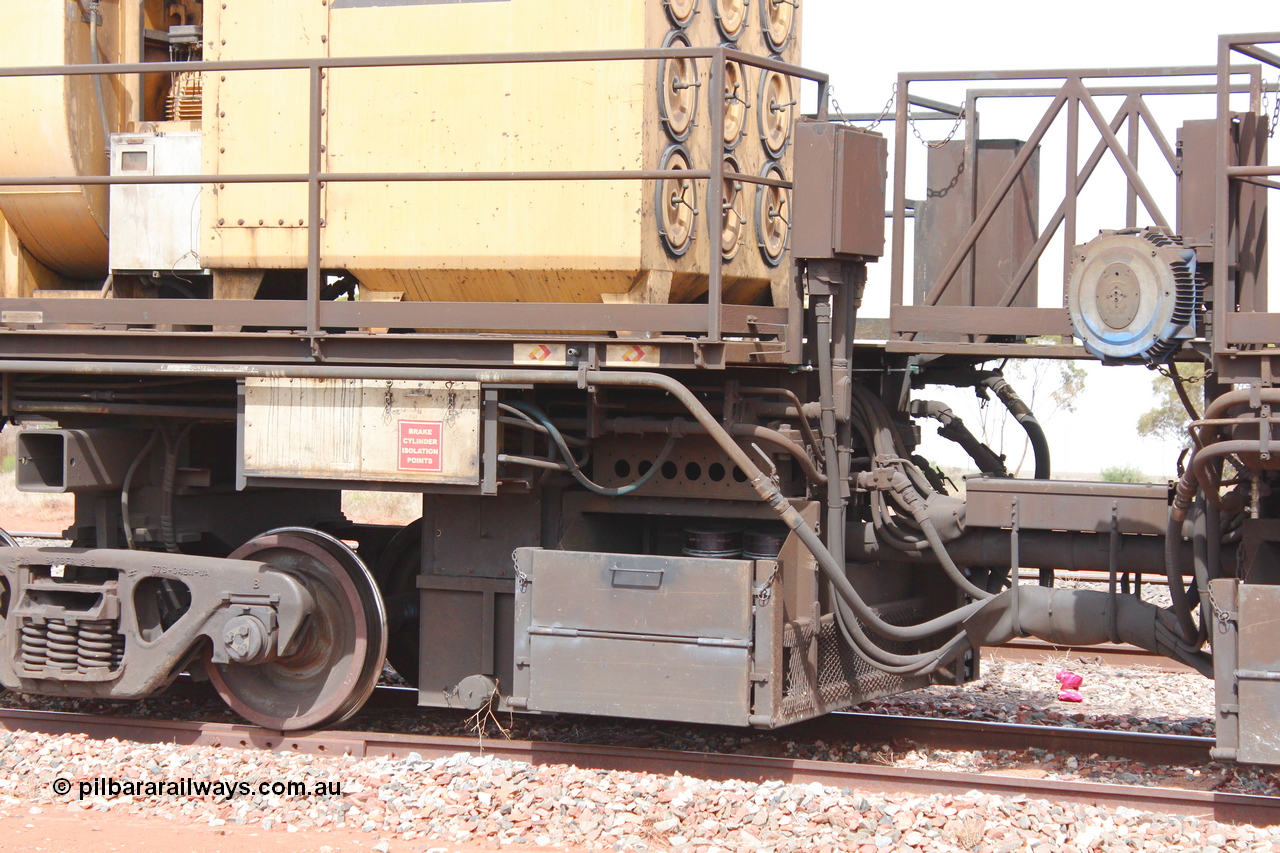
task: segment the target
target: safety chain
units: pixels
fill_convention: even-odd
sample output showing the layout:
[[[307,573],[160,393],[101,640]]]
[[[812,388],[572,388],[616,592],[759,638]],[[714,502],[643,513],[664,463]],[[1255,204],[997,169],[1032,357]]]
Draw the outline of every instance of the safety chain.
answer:
[[[897,84],[894,83],[890,95],[878,117],[869,124],[862,128],[869,131],[874,129],[884,121],[892,111],[896,100]],[[828,97],[837,120],[845,124],[853,124],[852,119],[846,119],[835,93],[835,88],[834,84],[828,84]]]
[[[933,149],[942,148],[953,139],[966,118],[966,102],[962,102],[960,110],[955,122],[945,137],[940,141],[932,142],[925,140],[918,128],[915,120],[908,115],[908,122],[915,137],[925,146]],[[893,110],[897,99],[898,88],[896,82],[892,88],[891,93],[878,117],[862,129],[873,130],[885,120]],[[834,85],[828,84],[828,97],[837,120],[846,124],[852,124],[852,120],[846,119],[837,99]],[[1280,108],[1280,98],[1277,103]]]
[[[760,585],[755,588],[754,595],[754,602],[757,607],[763,607],[769,602],[773,594],[773,585],[779,574],[781,567],[781,562],[775,562],[774,568],[770,574]]]
[[[879,124],[883,122],[888,115],[894,108],[897,95],[897,83],[895,82],[892,86],[890,95],[885,103],[880,114],[866,129],[869,130],[876,128]]]
[[[1183,375],[1178,372],[1177,376],[1184,384],[1193,384],[1201,382],[1211,378],[1215,375],[1213,371],[1206,371],[1200,375]],[[1174,382],[1176,368],[1164,364],[1154,365],[1154,370],[1160,375]]]
[[[922,144],[931,149],[939,149],[947,145],[954,137],[965,120],[966,116],[966,107],[967,101],[962,101],[959,112],[953,125],[943,140],[932,142],[925,140],[918,128],[916,121],[910,117],[910,113],[908,111],[908,122],[914,135]]]
[[[830,106],[834,113],[836,121],[847,124],[848,122],[845,118],[835,93],[835,85],[828,83],[828,98],[830,102]]]
[[[1268,138],[1273,138],[1280,123],[1280,77],[1277,78],[1274,106],[1272,110],[1271,119],[1268,131]],[[1265,119],[1267,112],[1267,98],[1268,90],[1264,83],[1262,95],[1263,101],[1263,115]]]

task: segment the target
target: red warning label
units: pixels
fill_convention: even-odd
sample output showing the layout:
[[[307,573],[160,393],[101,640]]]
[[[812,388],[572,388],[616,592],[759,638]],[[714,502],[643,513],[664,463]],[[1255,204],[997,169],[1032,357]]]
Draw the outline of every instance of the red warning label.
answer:
[[[399,425],[399,458],[398,469],[402,471],[416,471],[441,474],[443,465],[442,454],[443,422],[434,421],[412,421],[400,420]]]

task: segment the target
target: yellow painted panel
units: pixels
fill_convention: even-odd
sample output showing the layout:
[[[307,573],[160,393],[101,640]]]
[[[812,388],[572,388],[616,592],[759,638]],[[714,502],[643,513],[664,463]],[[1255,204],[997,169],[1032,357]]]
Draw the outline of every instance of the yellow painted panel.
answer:
[[[645,103],[643,63],[617,62],[389,69],[334,69],[328,81],[327,169],[334,171],[522,171],[639,169],[643,161],[641,126]],[[602,270],[638,266],[640,242],[635,213],[642,203],[640,181],[572,183],[331,184],[327,201],[326,258],[334,264],[415,268],[497,268]],[[373,55],[395,53],[461,53],[642,47],[642,3],[554,2],[465,3],[332,9],[331,55]]]
[[[203,91],[203,125],[211,139],[203,146],[205,169],[216,174],[295,173],[307,171],[310,74],[305,70],[235,72],[205,76]],[[206,184],[203,201],[205,228],[200,255],[209,267],[252,265],[262,267],[305,266],[305,238],[279,234],[230,235],[224,230],[238,228],[299,230],[307,217],[307,184]],[[315,0],[263,3],[253,0],[228,0],[205,5],[205,58],[213,60],[302,58],[326,55],[328,8]]]
[[[671,272],[670,301],[689,301],[706,292],[713,251],[718,254],[719,190],[700,182],[693,243],[683,257],[674,257],[660,242],[656,213],[660,191],[651,181],[612,182],[328,182],[323,195],[322,266],[355,270],[369,289],[399,291],[412,300],[592,301],[628,291],[649,269]],[[331,172],[608,170],[658,168],[671,139],[658,114],[659,70],[657,62],[584,63],[329,70],[324,83],[323,164]],[[673,28],[663,0],[505,0],[384,4],[375,0],[279,0],[271,5],[229,0],[207,8],[206,42],[213,59],[246,59],[267,56],[338,56],[587,50],[661,46]],[[258,73],[206,82],[205,126],[216,138],[204,148],[220,172],[305,169],[307,88],[304,74]],[[202,254],[211,267],[272,268],[305,266],[305,188],[231,186],[211,188]],[[758,302],[784,282],[790,264],[766,265],[755,242],[755,187],[746,186],[740,207],[746,220],[739,248],[725,265],[725,301]],[[697,117],[687,146],[695,168],[708,168],[723,150],[711,137],[711,110],[721,105],[709,90],[710,62],[698,63]],[[742,171],[759,175],[768,160],[756,126],[758,71],[747,71],[747,129],[733,153]],[[709,1],[700,5],[685,33],[692,45],[722,44]],[[738,45],[758,55],[768,54],[757,5],[749,4]],[[798,62],[798,43],[791,42],[782,57]],[[791,174],[789,149],[781,158],[784,175]]]

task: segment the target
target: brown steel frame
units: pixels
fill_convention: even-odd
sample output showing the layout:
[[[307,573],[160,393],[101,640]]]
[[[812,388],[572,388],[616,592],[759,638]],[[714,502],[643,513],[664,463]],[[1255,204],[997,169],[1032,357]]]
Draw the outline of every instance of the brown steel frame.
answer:
[[[1251,184],[1269,189],[1280,189],[1280,183],[1272,179],[1280,175],[1280,166],[1252,164],[1235,165],[1231,163],[1232,146],[1230,135],[1230,72],[1233,55],[1238,53],[1280,71],[1280,57],[1261,46],[1280,44],[1280,32],[1251,34],[1227,34],[1219,37],[1218,54],[1217,114],[1218,118],[1214,229],[1218,245],[1230,250],[1240,238],[1238,224],[1249,214],[1232,208],[1232,190],[1242,184]],[[1214,353],[1221,382],[1255,382],[1265,385],[1273,384],[1273,348],[1280,340],[1280,315],[1263,311],[1237,310],[1234,299],[1217,298],[1214,305],[1214,327],[1222,331],[1214,336]],[[1217,263],[1214,268],[1213,287],[1217,294],[1229,294],[1234,283],[1228,263]]]
[[[1219,95],[1220,159],[1229,129],[1229,95],[1247,92],[1256,111],[1263,90],[1260,65],[1232,66],[1225,57],[1219,65],[1160,68],[904,73],[898,79],[895,139],[890,335],[886,347],[890,352],[1032,357],[1089,358],[1087,351],[1072,342],[1072,330],[1066,307],[1010,307],[1058,230],[1063,228],[1065,272],[1076,244],[1077,198],[1103,157],[1111,152],[1127,179],[1125,227],[1136,227],[1139,200],[1157,226],[1171,227],[1137,170],[1141,126],[1145,124],[1172,171],[1177,169],[1175,153],[1144,99],[1164,95]],[[905,222],[910,202],[905,197],[910,133],[908,110],[913,104],[965,120],[963,192],[970,208],[971,226],[935,282],[927,290],[924,304],[904,305]],[[1029,255],[996,305],[974,304],[973,249],[1005,196],[1019,179],[1036,148],[1065,108],[1067,115],[1066,185],[1063,200],[1040,234]],[[975,191],[980,99],[1034,97],[1053,99],[987,203],[979,210]],[[966,110],[922,98],[910,93],[912,82],[1026,81],[1063,80],[1059,88],[980,88],[967,91]],[[1102,137],[1080,169],[1080,111],[1082,106]],[[1060,336],[1063,344],[994,343],[990,337],[995,334],[1021,337]],[[944,332],[966,333],[968,342],[932,342],[916,340],[918,333]],[[1113,118],[1108,121],[1093,96],[1122,96],[1124,100]],[[960,279],[961,306],[938,306],[939,298]],[[1215,77],[1216,83],[1158,83],[1159,79]],[[1127,122],[1128,138],[1123,144],[1117,134]],[[1106,85],[1106,81],[1138,79],[1142,82]],[[1217,215],[1228,217],[1224,195]],[[1248,75],[1248,83],[1231,82],[1235,75]],[[1223,177],[1219,192],[1223,193],[1228,175],[1220,162]],[[1226,264],[1218,264],[1214,273],[1226,276]]]
[[[374,303],[321,301],[321,190],[325,182],[425,182],[592,181],[691,179],[704,182],[712,199],[724,180],[792,189],[792,182],[728,171],[716,149],[709,169],[671,170],[402,172],[325,172],[321,156],[322,81],[328,69],[660,60],[667,58],[709,59],[709,90],[722,91],[725,62],[731,61],[818,83],[818,116],[826,118],[828,75],[722,46],[601,51],[531,52],[231,61],[167,62],[0,68],[0,78],[198,72],[305,70],[309,72],[308,168],[306,172],[217,175],[0,177],[0,186],[228,183],[308,183],[307,300],[197,300],[139,299],[0,299],[0,327],[47,330],[52,326],[84,325],[108,332],[126,332],[129,326],[200,325],[245,326],[300,330],[271,345],[248,345],[270,351],[269,359],[287,361],[329,358],[320,350],[344,335],[326,335],[328,329],[415,327],[445,332],[490,328],[514,330],[506,339],[558,340],[571,332],[573,340],[606,340],[596,330],[621,329],[682,335],[663,343],[694,343],[692,358],[674,357],[679,366],[723,366],[726,360],[749,362],[762,354],[757,344],[725,339],[777,334],[786,340],[786,358],[797,359],[800,333],[798,299],[790,307],[722,305],[723,258],[711,250],[707,304],[455,303]],[[46,336],[54,358],[66,350],[88,358],[106,356],[169,360],[179,357],[193,338],[228,337],[228,333],[173,333],[161,349],[131,346],[128,333],[107,342],[88,332]],[[264,336],[239,334],[229,346],[196,345],[205,358],[244,360],[242,344]],[[718,245],[721,222],[707,205],[708,246]],[[17,350],[0,343],[0,355],[44,354],[30,339]],[[723,112],[712,111],[711,143],[721,138]],[[348,346],[338,349],[386,351],[401,348]],[[457,335],[414,336],[456,341]]]

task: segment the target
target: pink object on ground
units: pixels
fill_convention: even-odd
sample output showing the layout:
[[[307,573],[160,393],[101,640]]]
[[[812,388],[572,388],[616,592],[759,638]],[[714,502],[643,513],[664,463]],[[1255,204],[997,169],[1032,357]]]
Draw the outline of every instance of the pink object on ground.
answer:
[[[1064,689],[1068,691],[1075,691],[1079,689],[1082,684],[1083,679],[1080,675],[1070,671],[1065,670],[1061,670],[1056,673],[1056,678],[1061,684]],[[1072,701],[1081,701],[1077,699]]]
[[[1074,689],[1064,689],[1058,694],[1058,699],[1062,701],[1073,702],[1082,702],[1084,698],[1080,692]]]

